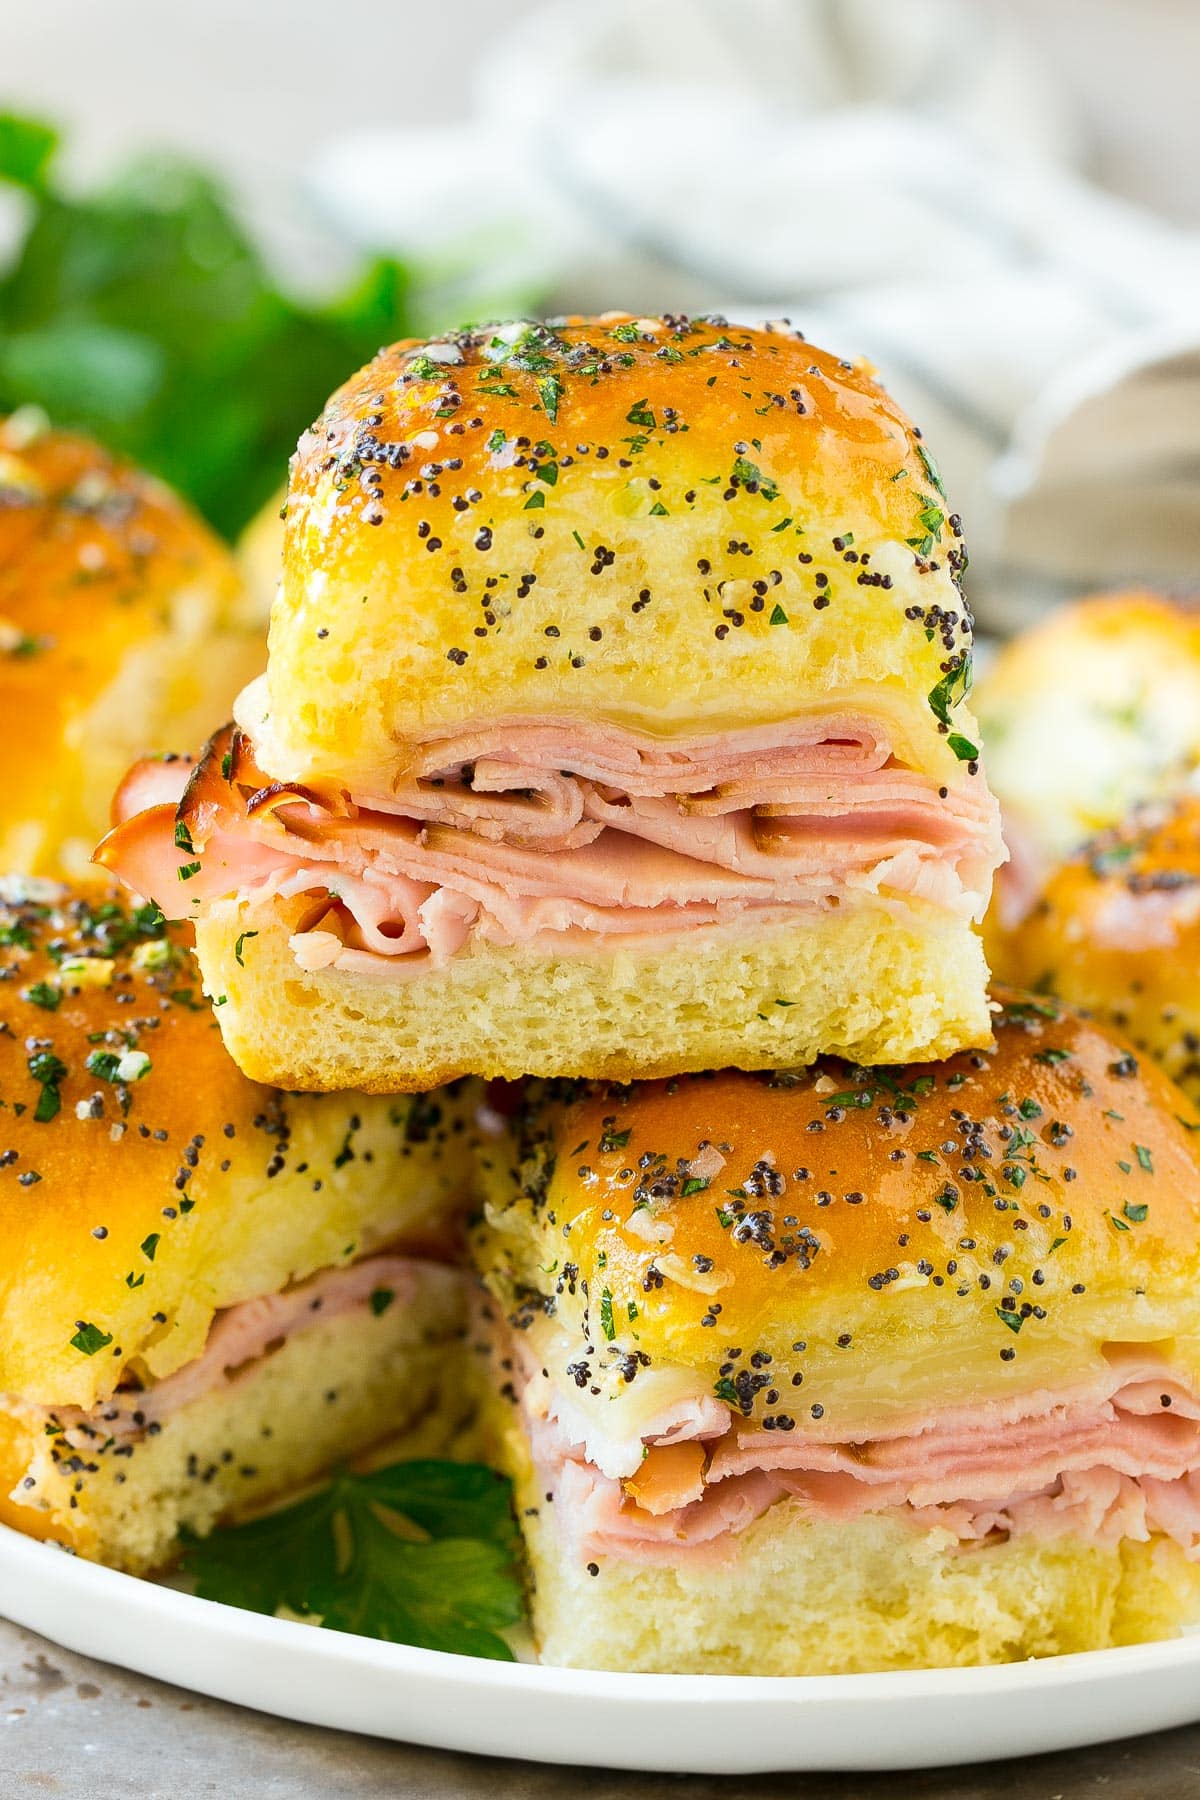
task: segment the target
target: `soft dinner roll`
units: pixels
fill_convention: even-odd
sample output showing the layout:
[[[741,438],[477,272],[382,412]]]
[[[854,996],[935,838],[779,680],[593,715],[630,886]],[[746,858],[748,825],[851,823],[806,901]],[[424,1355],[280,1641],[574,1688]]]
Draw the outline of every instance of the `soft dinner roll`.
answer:
[[[1194,605],[1139,590],[1091,598],[1061,607],[1004,647],[977,686],[976,699],[991,784],[1001,803],[1011,860],[998,885],[995,910],[1002,928],[1026,911],[1052,868],[1096,832],[1119,823],[1137,803],[1175,791],[1200,764],[1200,611]]]
[[[463,1073],[634,1076],[724,1064],[788,1066],[830,1050],[883,1061],[988,1041],[984,960],[972,924],[984,911],[1001,844],[967,709],[972,625],[958,583],[966,558],[934,465],[910,423],[862,369],[814,349],[786,324],[755,331],[717,321],[611,315],[544,326],[522,322],[387,349],[336,394],[294,459],[268,673],[240,699],[237,732],[218,734],[176,814],[169,781],[134,780],[101,858],[136,890],[193,919],[207,986],[228,996],[220,1021],[232,1054],[254,1076],[312,1088],[406,1089]],[[256,933],[242,968],[231,948]]]
[[[994,951],[1003,977],[1055,993],[1083,1006],[1128,1034],[1136,1047],[1154,1056],[1195,1101],[1200,1101],[1200,797],[1186,795],[1175,802],[1147,805],[1123,825],[1096,838],[1053,874],[1026,919],[1011,931],[995,934]]]
[[[183,941],[148,908],[131,909],[114,895],[9,881],[0,913],[0,1517],[120,1568],[153,1569],[168,1560],[181,1524],[203,1533],[220,1517],[271,1496],[410,1424],[440,1395],[456,1403],[462,1327],[461,1273],[445,1265],[469,1182],[469,1093],[394,1101],[289,1095],[248,1082],[228,1059]]]
[[[162,484],[88,440],[44,427],[38,415],[26,410],[0,422],[0,712],[5,734],[5,780],[0,802],[0,869],[39,873],[85,871],[98,834],[107,828],[112,790],[133,757],[145,751],[191,749],[265,660],[263,620],[245,601],[232,556],[196,514]]]
[[[491,1347],[490,1404],[501,1463],[513,1474],[532,1569],[535,1634],[549,1663],[653,1671],[792,1674],[995,1662],[1162,1637],[1200,1611],[1200,1116],[1165,1077],[1096,1025],[1045,1000],[1012,998],[996,1023],[997,1049],[937,1063],[876,1071],[825,1061],[805,1075],[718,1073],[644,1085],[536,1083],[483,1160],[488,1199],[475,1250],[489,1293],[478,1336]]]

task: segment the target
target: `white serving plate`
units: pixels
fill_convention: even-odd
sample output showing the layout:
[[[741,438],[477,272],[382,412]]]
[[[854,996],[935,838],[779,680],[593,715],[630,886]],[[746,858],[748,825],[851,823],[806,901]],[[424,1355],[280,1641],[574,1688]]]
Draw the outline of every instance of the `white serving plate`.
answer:
[[[95,1566],[0,1526],[0,1613],[71,1650],[218,1698],[302,1722],[450,1749],[567,1764],[696,1773],[899,1769],[972,1762],[1066,1749],[1200,1720],[1200,1637],[985,1669],[785,1678],[623,1675],[491,1662],[392,1645],[230,1608]]]

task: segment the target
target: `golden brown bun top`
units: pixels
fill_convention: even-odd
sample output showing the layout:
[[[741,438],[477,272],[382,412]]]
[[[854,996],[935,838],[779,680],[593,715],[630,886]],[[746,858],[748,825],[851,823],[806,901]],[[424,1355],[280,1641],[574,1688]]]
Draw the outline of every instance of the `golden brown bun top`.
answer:
[[[334,395],[292,462],[282,587],[273,612],[265,723],[254,727],[264,765],[281,778],[334,773],[358,785],[387,779],[404,738],[498,714],[591,717],[662,733],[758,724],[871,695],[906,720],[919,756],[958,769],[927,697],[970,650],[970,619],[956,583],[966,558],[935,467],[909,420],[863,368],[815,348],[784,323],[756,330],[713,320],[609,316],[498,326],[387,348]]]
[[[1141,590],[1085,598],[1054,610],[1041,624],[1009,641],[978,684],[975,698],[991,785],[1001,802],[1017,855],[1043,863],[1057,861],[1098,831],[1118,823],[1136,804],[1172,791],[1200,761],[1200,605]]]
[[[241,592],[237,569],[227,549],[194,511],[164,485],[84,437],[47,429],[22,412],[0,422],[0,715],[4,728],[4,793],[0,800],[0,838],[7,867],[17,858],[25,867],[50,868],[52,857],[22,854],[20,821],[49,817],[62,832],[92,836],[104,819],[82,816],[80,759],[105,748],[95,739],[136,726],[163,731],[165,695],[131,691],[108,724],[90,720],[96,704],[112,687],[127,657],[174,625],[195,631],[197,612],[227,626],[236,616]],[[140,745],[147,749],[187,747],[161,739]]]
[[[914,1397],[946,1405],[1008,1385],[1068,1384],[1107,1341],[1166,1337],[1200,1330],[1200,1118],[1158,1070],[1083,1017],[1045,1000],[1012,998],[997,1020],[997,1049],[897,1071],[826,1064],[794,1077],[726,1072],[626,1088],[556,1084],[532,1089],[487,1177],[495,1235],[482,1249],[485,1270],[519,1325],[539,1313],[548,1294],[554,1316],[582,1329],[591,1344],[701,1370],[706,1386],[737,1370],[771,1370],[776,1383],[803,1371],[805,1406],[828,1397],[822,1384],[854,1379],[865,1406],[903,1377]]]
[[[1098,836],[1053,873],[1027,918],[1015,929],[991,933],[999,967],[1009,977],[1082,1003],[1129,1034],[1135,1045],[1147,1049],[1194,1098],[1200,1097],[1200,798],[1194,794],[1144,807],[1120,826]]]
[[[7,879],[0,916],[0,1390],[50,1402],[92,1403],[134,1359],[161,1376],[200,1352],[215,1309],[276,1289],[410,1225],[437,1233],[437,1205],[464,1186],[463,1172],[446,1152],[440,1101],[428,1100],[414,1128],[408,1100],[291,1096],[245,1079],[225,1051],[187,943],[188,932],[166,927],[154,906],[136,907],[116,888],[79,892]]]

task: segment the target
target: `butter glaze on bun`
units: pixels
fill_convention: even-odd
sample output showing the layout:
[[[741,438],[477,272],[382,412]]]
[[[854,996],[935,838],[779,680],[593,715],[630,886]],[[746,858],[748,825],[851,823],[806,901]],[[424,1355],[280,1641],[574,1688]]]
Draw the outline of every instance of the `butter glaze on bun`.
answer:
[[[544,1656],[578,1666],[775,1674],[998,1661],[1164,1635],[1200,1612],[1200,1512],[1192,1496],[1200,1461],[1200,1118],[1164,1076],[1099,1026],[1051,1001],[1006,994],[993,1050],[903,1069],[869,1070],[825,1062],[802,1076],[721,1073],[642,1085],[533,1084],[483,1162],[488,1199],[475,1250],[490,1296],[491,1416],[500,1458],[515,1477],[533,1567],[535,1624]]]
[[[407,1425],[444,1383],[452,1401],[463,1296],[459,1272],[444,1265],[471,1184],[469,1091],[390,1103],[363,1096],[295,1096],[248,1081],[226,1055],[186,939],[148,907],[134,908],[117,891],[5,879],[0,908],[0,1507],[5,1520],[121,1566],[154,1567],[168,1558],[181,1522],[203,1531],[229,1509],[252,1504]]]
[[[112,790],[132,759],[143,752],[192,749],[264,661],[263,612],[246,605],[234,561],[216,535],[169,488],[85,438],[48,428],[28,411],[0,420],[0,712],[5,734],[5,781],[0,803],[0,869],[37,874],[85,872],[95,839],[107,827]]]
[[[914,429],[864,369],[813,348],[792,328],[613,316],[492,327],[387,349],[334,396],[294,459],[268,670],[238,701],[236,730],[216,734],[178,807],[123,809],[98,858],[136,890],[193,919],[207,987],[228,997],[220,1022],[231,1052],[247,1072],[291,1086],[405,1091],[459,1075],[644,1076],[717,1066],[791,1067],[829,1050],[873,1062],[943,1054],[989,1039],[985,965],[976,931],[1002,849],[969,711],[971,620],[957,583],[966,558],[935,467]],[[243,969],[233,951],[247,930],[257,935]]]

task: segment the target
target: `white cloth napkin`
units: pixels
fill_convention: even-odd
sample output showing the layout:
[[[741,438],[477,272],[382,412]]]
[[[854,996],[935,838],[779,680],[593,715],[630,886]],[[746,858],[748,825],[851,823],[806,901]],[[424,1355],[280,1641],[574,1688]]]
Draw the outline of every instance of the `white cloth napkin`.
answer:
[[[986,624],[1008,630],[1062,593],[1143,580],[1186,590],[1200,585],[1200,239],[1091,187],[1073,170],[1080,151],[1069,106],[993,8],[948,0],[647,0],[554,0],[484,56],[466,123],[434,129],[389,129],[340,141],[321,155],[311,180],[321,208],[356,242],[417,257],[440,274],[440,318],[491,316],[531,292],[545,310],[719,310],[743,320],[786,314],[812,338],[846,355],[866,355],[923,427],[965,521],[973,558],[972,592]]]

